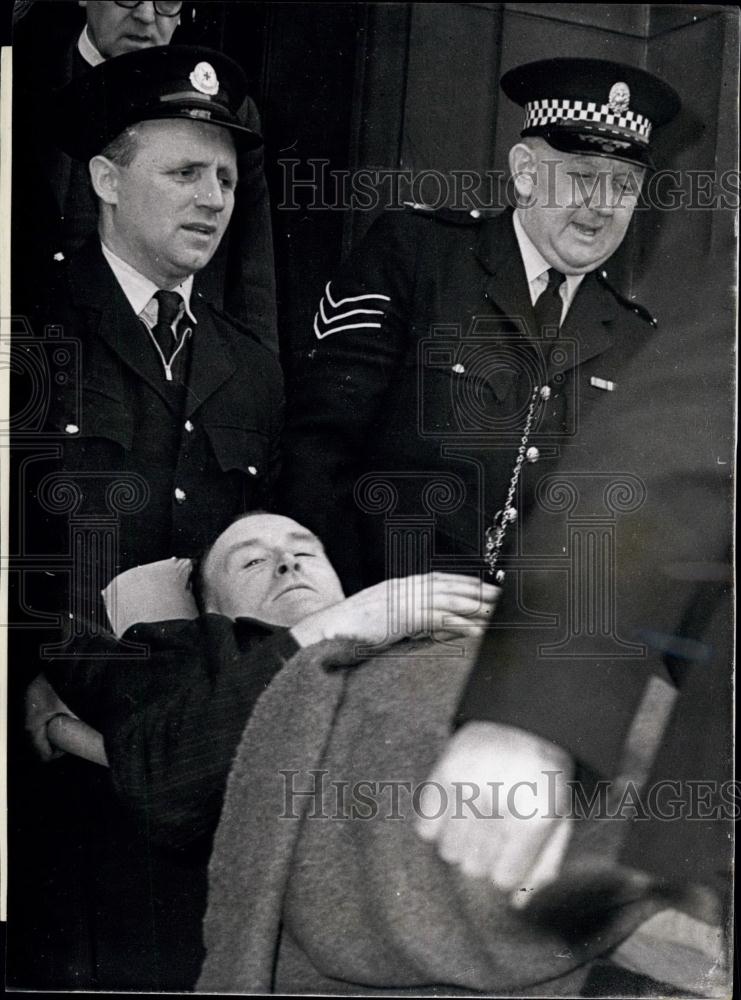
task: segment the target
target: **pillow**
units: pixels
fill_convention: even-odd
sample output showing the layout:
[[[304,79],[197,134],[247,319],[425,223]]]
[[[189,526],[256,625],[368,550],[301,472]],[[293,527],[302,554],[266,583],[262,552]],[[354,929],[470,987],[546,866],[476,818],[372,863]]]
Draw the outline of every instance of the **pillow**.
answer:
[[[116,576],[101,593],[103,598],[113,632],[119,637],[135,623],[197,618],[199,613],[192,593],[188,587],[188,580],[191,568],[191,560],[182,558],[171,558],[134,567]]]

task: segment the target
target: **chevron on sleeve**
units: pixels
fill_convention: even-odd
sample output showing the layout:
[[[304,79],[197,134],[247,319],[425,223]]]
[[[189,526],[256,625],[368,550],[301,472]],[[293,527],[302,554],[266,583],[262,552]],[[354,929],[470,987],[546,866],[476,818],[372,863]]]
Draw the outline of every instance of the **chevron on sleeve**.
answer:
[[[325,293],[320,302],[319,309],[314,318],[314,331],[318,339],[322,339],[334,333],[347,330],[379,328],[386,308],[369,308],[370,304],[382,302],[390,303],[389,296],[377,293],[346,297],[334,300],[330,291],[331,281],[325,287]],[[346,323],[342,322],[356,317],[358,321]],[[366,317],[363,321],[360,317]]]

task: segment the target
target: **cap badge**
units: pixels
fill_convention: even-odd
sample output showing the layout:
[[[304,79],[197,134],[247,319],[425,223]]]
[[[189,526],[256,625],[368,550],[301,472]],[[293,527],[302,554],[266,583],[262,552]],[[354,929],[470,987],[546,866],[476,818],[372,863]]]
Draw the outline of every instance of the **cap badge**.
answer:
[[[189,77],[191,83],[196,90],[208,96],[215,96],[219,90],[219,83],[218,78],[214,69],[209,63],[204,61],[197,64]]]
[[[609,109],[614,113],[619,114],[626,112],[629,108],[630,96],[630,91],[628,85],[623,82],[617,82],[611,88],[609,93],[608,104]]]

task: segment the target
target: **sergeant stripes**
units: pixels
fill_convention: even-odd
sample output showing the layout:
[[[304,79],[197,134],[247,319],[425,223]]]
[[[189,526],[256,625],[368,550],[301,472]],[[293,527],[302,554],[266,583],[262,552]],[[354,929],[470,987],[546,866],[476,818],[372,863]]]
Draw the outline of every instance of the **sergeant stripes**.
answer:
[[[370,321],[337,325],[336,324],[351,317],[362,315],[383,317],[385,309],[359,308],[352,308],[343,312],[336,312],[349,304],[372,300],[391,301],[389,296],[378,293],[372,293],[342,298],[336,301],[332,298],[330,287],[332,282],[328,282],[325,288],[325,293],[320,302],[319,309],[314,318],[314,329],[317,339],[323,339],[331,334],[345,330],[371,328],[381,329],[381,321]],[[329,316],[325,306],[325,301],[329,308]]]

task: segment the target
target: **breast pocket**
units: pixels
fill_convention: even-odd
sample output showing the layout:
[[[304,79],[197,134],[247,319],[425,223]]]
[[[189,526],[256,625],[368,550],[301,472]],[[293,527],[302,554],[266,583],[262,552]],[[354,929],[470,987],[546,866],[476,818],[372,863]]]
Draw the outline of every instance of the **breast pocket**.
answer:
[[[418,385],[420,426],[424,434],[467,435],[473,433],[487,433],[500,428],[511,412],[517,412],[522,370],[497,344],[453,349],[443,347],[433,342],[418,364],[416,379]]]
[[[112,397],[103,390],[96,387],[85,386],[79,397],[67,394],[56,402],[51,420],[52,426],[70,444],[78,440],[86,446],[92,446],[97,439],[102,445],[114,445],[129,451],[132,447],[134,431],[134,416],[121,400]]]
[[[235,471],[243,474],[256,483],[262,483],[268,475],[269,449],[269,441],[267,435],[257,430],[221,424],[209,424],[205,429],[217,462],[221,470],[226,473]]]

